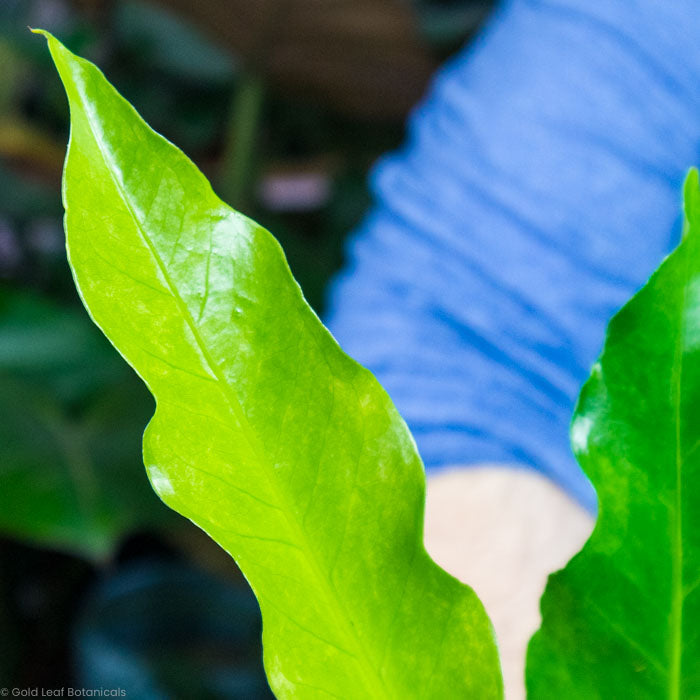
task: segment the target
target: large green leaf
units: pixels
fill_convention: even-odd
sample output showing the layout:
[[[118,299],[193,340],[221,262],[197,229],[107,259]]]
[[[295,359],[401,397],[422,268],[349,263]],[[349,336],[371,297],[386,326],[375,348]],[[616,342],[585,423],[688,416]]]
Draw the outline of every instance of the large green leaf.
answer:
[[[697,171],[691,171],[685,186],[687,226],[685,238],[636,296],[611,321],[602,354],[580,396],[572,425],[572,442],[577,458],[597,489],[600,510],[595,530],[582,551],[560,572],[551,577],[542,600],[543,625],[528,645],[527,688],[532,697],[589,698],[700,698],[700,440],[700,194]]]
[[[144,437],[144,459],[153,486],[166,503],[198,524],[235,557],[256,593],[263,612],[265,663],[271,686],[280,697],[501,697],[502,683],[491,625],[474,592],[444,572],[428,556],[423,545],[424,475],[413,440],[393,404],[370,373],[345,356],[305,302],[274,237],[253,222],[230,209],[215,196],[205,178],[181,152],[149,128],[92,64],[71,54],[49,35],[49,46],[67,92],[71,109],[71,137],[63,181],[69,256],[79,291],[92,317],[148,385],[158,405]]]

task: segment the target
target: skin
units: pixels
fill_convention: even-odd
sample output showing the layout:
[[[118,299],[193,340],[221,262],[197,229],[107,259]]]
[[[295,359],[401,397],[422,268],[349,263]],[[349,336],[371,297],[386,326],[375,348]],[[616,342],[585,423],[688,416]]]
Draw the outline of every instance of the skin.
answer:
[[[434,560],[457,578],[473,587],[483,602],[496,630],[504,675],[506,698],[510,700],[525,698],[524,665],[527,643],[540,624],[539,601],[550,573],[563,567],[572,556],[580,550],[593,528],[594,518],[555,484],[533,470],[500,465],[480,465],[467,468],[448,468],[427,477],[425,545]]]

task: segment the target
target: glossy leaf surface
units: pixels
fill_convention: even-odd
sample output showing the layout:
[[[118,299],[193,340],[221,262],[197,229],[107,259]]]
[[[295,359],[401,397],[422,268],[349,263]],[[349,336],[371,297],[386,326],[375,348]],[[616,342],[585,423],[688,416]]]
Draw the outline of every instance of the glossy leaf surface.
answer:
[[[371,375],[344,354],[304,301],[276,241],[269,233],[218,200],[202,174],[180,151],[151,130],[93,65],[73,55],[49,35],[49,45],[71,104],[71,138],[64,176],[64,197],[69,255],[79,292],[94,320],[144,380],[156,398],[157,408],[144,437],[144,459],[153,486],[167,504],[193,520],[233,555],[253,587],[262,608],[265,664],[271,687],[279,697],[501,697],[503,687],[490,623],[476,595],[433,563],[423,547],[424,475],[412,438],[389,398]]]
[[[700,442],[700,194],[697,171],[691,171],[685,185],[686,234],[680,245],[664,262],[642,290],[610,321],[603,353],[580,395],[571,429],[573,449],[598,492],[599,514],[595,530],[582,551],[561,571],[551,577],[542,600],[543,625],[528,645],[527,689],[532,698],[700,698]]]

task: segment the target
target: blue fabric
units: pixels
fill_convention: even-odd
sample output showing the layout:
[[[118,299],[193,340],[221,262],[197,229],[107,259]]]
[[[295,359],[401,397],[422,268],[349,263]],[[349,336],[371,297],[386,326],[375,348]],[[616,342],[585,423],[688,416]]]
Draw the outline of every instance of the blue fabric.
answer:
[[[550,0],[514,0],[501,5],[480,38],[439,73],[426,98],[413,115],[405,148],[378,164],[371,179],[377,203],[350,242],[346,267],[331,290],[327,323],[344,348],[379,377],[411,427],[428,470],[456,464],[499,462],[526,464],[548,475],[589,508],[595,508],[595,493],[571,455],[567,430],[577,393],[602,345],[606,323],[617,308],[637,290],[679,238],[681,184],[687,168],[697,163],[700,149],[700,14],[696,0]]]

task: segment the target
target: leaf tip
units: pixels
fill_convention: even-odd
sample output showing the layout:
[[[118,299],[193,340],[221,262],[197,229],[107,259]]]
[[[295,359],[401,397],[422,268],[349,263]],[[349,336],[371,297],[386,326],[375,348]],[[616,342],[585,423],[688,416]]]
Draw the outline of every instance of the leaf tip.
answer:
[[[697,167],[693,167],[687,173],[683,187],[684,215],[683,238],[687,235],[690,230],[696,228],[700,231],[700,179]]]
[[[72,52],[69,51],[60,40],[55,37],[52,33],[44,29],[39,28],[27,27],[34,34],[43,36],[47,41],[49,49],[54,60],[55,63],[59,55],[64,55],[73,56]]]
[[[40,28],[36,28],[28,26],[29,31],[34,34],[43,36],[49,42],[53,41],[55,42],[57,41],[51,33],[46,30]]]

